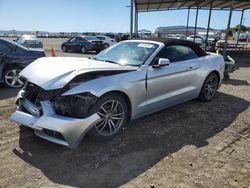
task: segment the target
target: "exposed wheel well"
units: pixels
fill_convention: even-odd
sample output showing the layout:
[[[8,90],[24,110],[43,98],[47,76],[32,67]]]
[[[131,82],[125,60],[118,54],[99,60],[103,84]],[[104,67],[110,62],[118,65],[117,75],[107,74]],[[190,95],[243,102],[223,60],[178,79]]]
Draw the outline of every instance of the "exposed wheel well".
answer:
[[[101,97],[105,95],[112,94],[114,94],[122,96],[125,100],[127,105],[128,105],[129,117],[128,119],[131,120],[131,115],[132,107],[130,99],[127,94],[121,91],[111,91],[109,92],[108,92],[102,95]]]
[[[215,73],[220,83],[220,75],[218,71],[215,70],[213,71],[209,74],[214,73]]]

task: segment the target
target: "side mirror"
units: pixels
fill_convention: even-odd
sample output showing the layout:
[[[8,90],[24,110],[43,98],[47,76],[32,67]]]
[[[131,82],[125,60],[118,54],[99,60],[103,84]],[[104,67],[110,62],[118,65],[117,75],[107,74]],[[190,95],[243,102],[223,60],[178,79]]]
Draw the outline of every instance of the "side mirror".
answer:
[[[170,63],[169,59],[163,58],[159,58],[158,62],[156,63],[158,64],[153,65],[153,68],[158,68],[163,66],[167,66],[171,64]]]

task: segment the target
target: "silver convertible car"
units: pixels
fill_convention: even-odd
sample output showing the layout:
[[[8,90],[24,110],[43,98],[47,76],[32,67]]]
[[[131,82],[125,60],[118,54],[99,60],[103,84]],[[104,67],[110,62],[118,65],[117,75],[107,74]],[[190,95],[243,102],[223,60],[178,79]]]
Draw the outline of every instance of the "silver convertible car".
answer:
[[[210,101],[215,95],[217,90],[221,84],[225,65],[223,57],[217,54],[207,53],[203,51],[200,47],[192,42],[174,39],[161,41],[149,40],[130,40],[119,43],[101,52],[94,58],[50,57],[41,58],[28,65],[19,75],[27,80],[24,87],[19,93],[17,97],[17,110],[11,115],[11,119],[23,125],[33,129],[36,135],[52,142],[74,148],[78,146],[82,139],[87,133],[95,139],[104,140],[112,138],[118,134],[126,124],[129,121],[183,102],[197,98],[203,101]]]

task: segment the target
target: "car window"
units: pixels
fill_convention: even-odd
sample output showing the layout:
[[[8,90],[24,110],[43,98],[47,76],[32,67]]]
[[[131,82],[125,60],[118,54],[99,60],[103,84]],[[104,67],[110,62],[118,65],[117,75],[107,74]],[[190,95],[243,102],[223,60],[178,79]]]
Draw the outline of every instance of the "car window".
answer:
[[[183,61],[196,58],[198,57],[196,53],[190,47],[181,45],[172,45],[174,46],[169,46],[164,48],[160,53],[160,54],[157,56],[161,58],[165,58],[169,59],[170,62],[176,62]]]
[[[85,42],[87,40],[81,37],[77,37],[76,40],[78,42]]]
[[[6,45],[1,42],[0,43],[0,52],[6,52],[10,51],[10,48]]]
[[[85,36],[84,38],[88,40],[96,40],[98,39],[94,36]]]
[[[72,38],[68,41],[71,42],[75,42],[76,38]]]
[[[95,37],[98,38],[100,40],[105,40],[105,37]]]

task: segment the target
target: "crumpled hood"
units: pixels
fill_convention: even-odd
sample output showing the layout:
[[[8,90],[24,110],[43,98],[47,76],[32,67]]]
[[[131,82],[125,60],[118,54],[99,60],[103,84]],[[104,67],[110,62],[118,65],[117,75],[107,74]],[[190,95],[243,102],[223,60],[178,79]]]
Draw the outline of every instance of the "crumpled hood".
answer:
[[[46,90],[62,88],[77,75],[85,73],[94,71],[117,70],[134,70],[138,68],[132,67],[127,67],[116,64],[85,58],[69,57],[44,57],[38,59],[29,65],[21,71],[20,76],[24,77],[29,81],[41,87]]]

